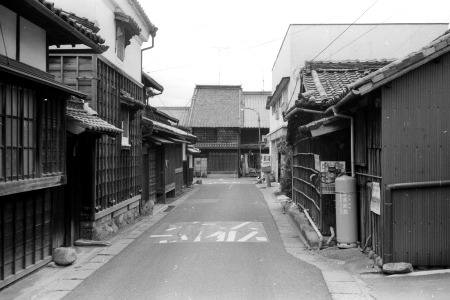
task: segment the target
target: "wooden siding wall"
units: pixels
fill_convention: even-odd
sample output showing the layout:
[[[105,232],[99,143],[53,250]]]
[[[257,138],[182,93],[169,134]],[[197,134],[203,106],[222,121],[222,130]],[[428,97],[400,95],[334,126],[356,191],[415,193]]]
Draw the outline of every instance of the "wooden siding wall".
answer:
[[[382,88],[382,125],[383,158],[382,163],[384,185],[400,183],[408,183],[450,180],[450,120],[449,116],[450,108],[450,53],[446,54],[394,80],[391,86]],[[450,188],[443,186],[434,188],[417,188],[400,190],[392,192],[392,219],[384,221],[385,229],[392,236],[391,243],[382,246],[391,252],[382,255],[392,254],[392,261],[406,261],[418,266],[450,266],[450,204],[449,200]],[[386,213],[386,208],[382,213]]]
[[[122,108],[120,102],[120,89],[124,90],[137,100],[143,102],[143,95],[142,88],[132,80],[122,74],[109,63],[99,56],[93,55],[51,54],[49,60],[49,72],[54,75],[55,79],[88,94],[87,100],[92,108],[98,112],[98,116],[117,127],[121,129],[121,121],[120,116]],[[93,197],[95,201],[95,211],[99,212],[122,202],[139,194],[141,187],[141,174],[142,170],[141,161],[141,130],[140,125],[141,111],[137,111],[130,119],[130,133],[131,149],[122,148],[120,136],[114,139],[104,136],[96,141],[95,176],[91,186],[95,186]]]
[[[165,170],[166,178],[165,186],[166,184],[166,190],[168,186],[175,187],[175,194],[178,194],[181,190],[182,185],[183,187],[183,175],[182,148],[182,144],[166,144],[165,147],[166,158],[167,164]]]
[[[130,117],[130,139],[131,147],[128,149],[122,147],[120,138],[112,139],[106,136],[104,136],[96,141],[96,165],[95,171],[96,175],[95,182],[96,189],[95,194],[95,206],[97,212],[112,207],[117,204],[139,194],[141,187],[142,178],[141,153],[141,130],[140,126],[141,112],[137,111],[134,115]],[[97,59],[97,75],[99,79],[97,87],[97,109],[98,115],[109,123],[121,129],[121,120],[120,115],[122,108],[120,102],[120,89],[124,90],[131,94],[136,100],[143,101],[142,88],[117,71],[111,66],[100,59]]]
[[[0,206],[0,288],[27,274],[46,263],[51,261],[52,249],[64,245],[64,190],[61,186],[56,188],[45,189],[6,196],[1,199]]]
[[[375,103],[379,100],[372,99],[366,107],[359,110],[355,116],[355,168],[358,194],[359,240],[365,243],[371,236],[371,242],[369,245],[379,256],[382,251],[382,238],[383,230],[381,216],[376,214],[371,211],[372,185],[374,182],[379,184],[382,189],[381,170],[382,153],[381,136],[381,108]]]
[[[212,173],[216,172],[235,173],[237,177],[239,171],[238,166],[239,166],[238,157],[238,150],[209,150],[208,153],[208,164],[207,162],[208,173]]]

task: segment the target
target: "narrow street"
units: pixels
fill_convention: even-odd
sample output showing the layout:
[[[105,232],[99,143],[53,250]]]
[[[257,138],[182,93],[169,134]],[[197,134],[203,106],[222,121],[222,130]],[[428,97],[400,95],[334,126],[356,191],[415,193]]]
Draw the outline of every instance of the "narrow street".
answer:
[[[320,270],[288,254],[283,246],[278,229],[263,197],[255,185],[247,180],[224,180],[214,184],[202,184],[198,191],[181,204],[173,208],[167,215],[101,268],[89,277],[68,295],[65,299],[331,299]]]

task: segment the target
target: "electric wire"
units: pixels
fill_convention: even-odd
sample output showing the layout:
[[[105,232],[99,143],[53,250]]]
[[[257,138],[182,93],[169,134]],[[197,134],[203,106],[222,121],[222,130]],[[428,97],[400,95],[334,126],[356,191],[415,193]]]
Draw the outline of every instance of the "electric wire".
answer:
[[[0,30],[2,37],[4,47],[7,60],[7,64],[9,64],[9,59],[8,57],[6,45],[3,32],[2,25],[0,21]]]
[[[327,60],[333,56],[349,46],[361,38],[369,33],[382,24],[386,23],[387,21],[396,15],[401,12],[401,10],[399,11],[387,18],[383,21],[382,22],[377,24],[369,30],[353,40],[341,48],[324,59],[325,60]]]
[[[376,4],[378,0],[377,0],[368,8],[353,22],[340,34],[330,43],[321,51],[310,61],[313,61],[319,56],[328,48],[339,38],[353,25],[369,10]]]

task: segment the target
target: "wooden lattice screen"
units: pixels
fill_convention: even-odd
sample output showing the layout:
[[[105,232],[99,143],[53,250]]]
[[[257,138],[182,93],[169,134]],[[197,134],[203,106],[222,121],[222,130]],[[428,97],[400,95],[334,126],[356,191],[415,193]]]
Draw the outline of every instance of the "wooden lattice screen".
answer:
[[[131,147],[127,148],[122,147],[120,136],[114,139],[104,136],[96,141],[96,193],[95,197],[97,212],[113,206],[134,196],[138,195],[141,188],[141,145],[140,147],[141,136],[140,125],[141,113],[139,110],[135,112],[130,112],[130,139]],[[121,127],[121,118],[120,89],[128,92],[133,98],[142,102],[142,88],[129,79],[118,72],[108,64],[99,59],[97,61],[98,82],[97,93],[97,111],[100,117],[119,128]]]

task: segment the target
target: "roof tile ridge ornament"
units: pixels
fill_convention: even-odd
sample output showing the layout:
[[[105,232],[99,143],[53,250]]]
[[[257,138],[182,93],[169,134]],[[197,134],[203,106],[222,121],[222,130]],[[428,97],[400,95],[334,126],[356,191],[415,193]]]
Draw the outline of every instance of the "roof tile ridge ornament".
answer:
[[[312,69],[311,73],[313,78],[314,84],[315,85],[317,90],[319,93],[321,99],[314,99],[315,101],[320,100],[326,100],[328,97],[326,92],[320,81],[320,79],[316,71]],[[311,97],[310,100],[311,102],[313,97]]]

